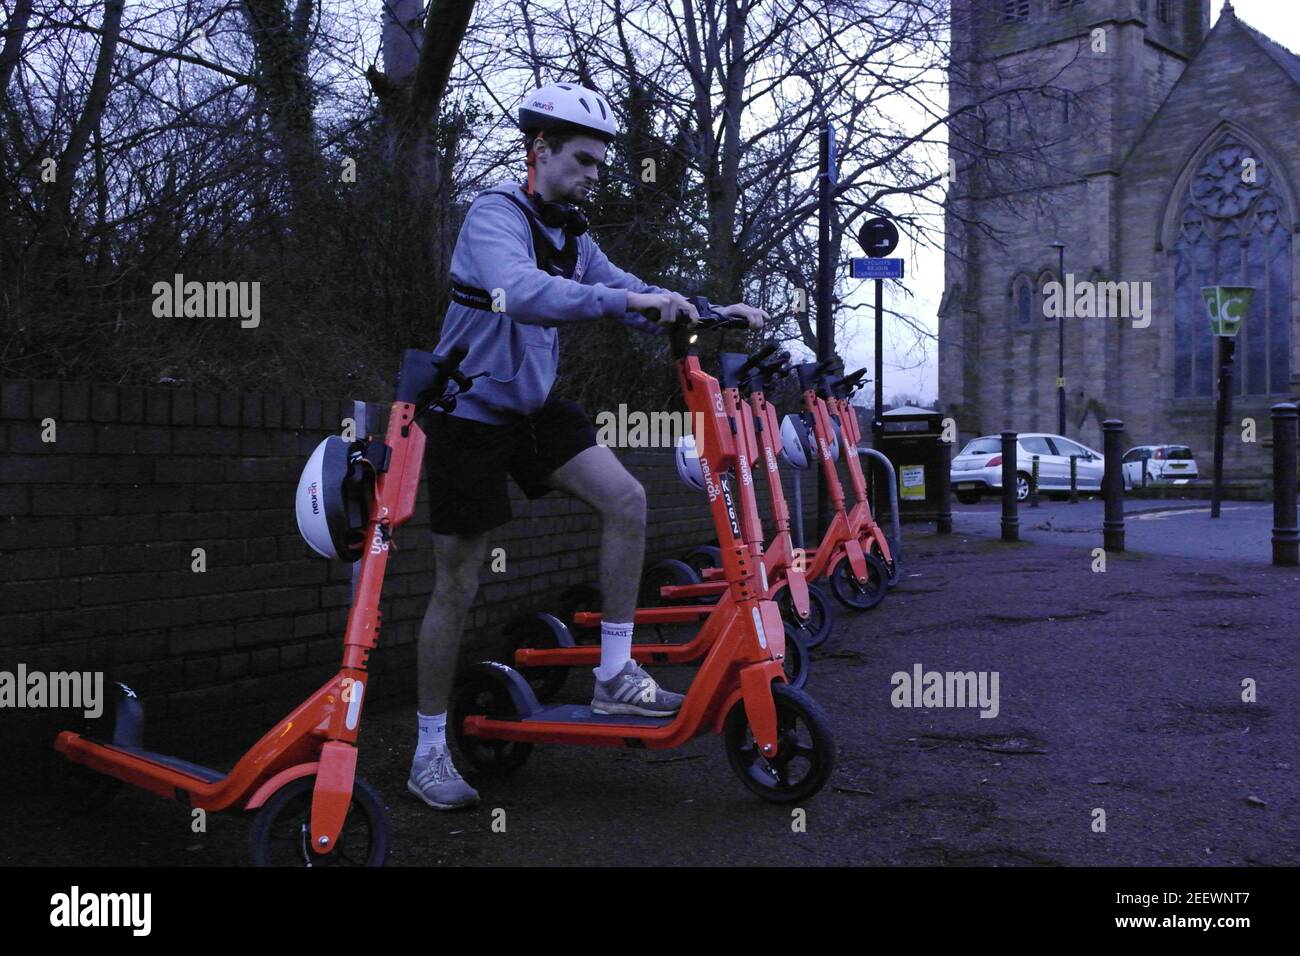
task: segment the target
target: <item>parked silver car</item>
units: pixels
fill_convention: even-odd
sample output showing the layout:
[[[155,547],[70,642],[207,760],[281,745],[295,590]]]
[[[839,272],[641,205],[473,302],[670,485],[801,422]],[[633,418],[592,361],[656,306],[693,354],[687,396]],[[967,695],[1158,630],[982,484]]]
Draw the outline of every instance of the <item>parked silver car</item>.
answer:
[[[1199,477],[1198,468],[1191,449],[1184,445],[1149,445],[1134,447],[1124,454],[1122,461],[1126,489],[1143,485],[1143,471],[1146,470],[1146,484],[1186,484]]]
[[[1022,501],[1028,498],[1033,455],[1039,456],[1039,490],[1056,496],[1068,492],[1070,485],[1070,457],[1077,458],[1077,486],[1080,491],[1099,492],[1104,471],[1104,458],[1100,453],[1063,436],[1046,433],[1026,433],[1018,435],[1017,466],[1017,498]],[[974,439],[952,460],[950,476],[952,488],[959,502],[970,504],[977,502],[981,495],[1000,490],[1002,485],[1001,437],[987,436]]]

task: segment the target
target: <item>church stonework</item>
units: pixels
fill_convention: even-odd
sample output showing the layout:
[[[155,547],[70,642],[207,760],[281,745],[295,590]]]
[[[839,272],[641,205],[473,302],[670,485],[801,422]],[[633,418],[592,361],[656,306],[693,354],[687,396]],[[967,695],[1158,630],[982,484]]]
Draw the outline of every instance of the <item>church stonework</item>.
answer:
[[[939,314],[940,409],[956,418],[962,439],[1007,429],[1057,431],[1058,321],[1063,322],[1067,435],[1100,450],[1102,419],[1124,419],[1127,445],[1174,443],[1190,445],[1209,474],[1218,359],[1199,289],[1205,285],[1253,285],[1256,295],[1238,342],[1224,464],[1229,477],[1266,479],[1270,473],[1270,406],[1300,393],[1300,58],[1238,20],[1229,2],[1210,31],[1210,0],[955,0],[950,109],[968,108],[949,149],[958,174],[949,190],[946,220],[945,292]],[[1060,280],[1056,242],[1064,243],[1065,279],[1111,292],[1150,290],[1147,321],[1112,314],[1054,318],[1047,292]],[[1241,422],[1255,419],[1259,441],[1243,443]],[[1031,92],[997,97],[1010,88]]]

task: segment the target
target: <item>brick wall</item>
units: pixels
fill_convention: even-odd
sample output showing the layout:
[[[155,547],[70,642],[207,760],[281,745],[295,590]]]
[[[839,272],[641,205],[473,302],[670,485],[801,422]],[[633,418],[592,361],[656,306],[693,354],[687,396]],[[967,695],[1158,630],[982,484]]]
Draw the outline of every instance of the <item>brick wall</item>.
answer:
[[[297,532],[292,500],[300,470],[310,452],[352,412],[352,402],[77,383],[12,381],[0,386],[0,670],[99,670],[132,686],[147,702],[146,746],[196,755],[245,747],[337,669],[349,603],[351,567],[316,557]],[[520,613],[548,608],[567,585],[595,580],[600,523],[582,502],[554,495],[529,503],[511,485],[515,521],[493,534],[489,547],[506,549],[505,573],[484,568],[463,647],[465,656],[493,656],[501,623]],[[414,703],[414,643],[432,584],[432,558],[424,487],[414,515],[399,531],[384,590],[384,633],[372,660],[371,703]],[[646,486],[649,502],[647,561],[678,556],[693,544],[714,540],[706,502],[681,485],[668,450],[620,452],[627,467]],[[79,711],[0,711],[0,739],[11,745],[47,749],[56,731],[80,726]],[[815,515],[815,481],[804,476],[805,510],[810,529]],[[370,433],[382,435],[388,407],[371,403]],[[194,548],[205,549],[206,571],[192,571]],[[45,419],[54,421],[54,442],[41,441]],[[764,520],[770,520],[765,487],[759,489]]]

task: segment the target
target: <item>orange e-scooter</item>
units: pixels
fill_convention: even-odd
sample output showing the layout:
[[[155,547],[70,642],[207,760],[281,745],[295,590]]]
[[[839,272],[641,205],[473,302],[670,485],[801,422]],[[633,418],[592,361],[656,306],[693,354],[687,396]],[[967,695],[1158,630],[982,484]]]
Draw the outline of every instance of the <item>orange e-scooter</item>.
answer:
[[[250,833],[250,852],[255,865],[382,865],[388,853],[389,827],[381,796],[355,772],[368,658],[377,645],[381,625],[380,598],[394,530],[409,519],[415,508],[426,437],[416,419],[426,408],[454,408],[455,395],[470,388],[473,380],[457,371],[466,350],[457,347],[444,358],[419,350],[404,350],[384,440],[347,441],[336,435],[322,441],[303,470],[297,493],[298,525],[309,545],[322,556],[360,563],[355,593],[348,616],[340,670],[252,746],[227,774],[142,747],[144,707],[131,688],[116,683],[115,724],[110,741],[98,742],[66,730],[57,736],[54,748],[74,764],[85,796],[96,800],[112,794],[123,782],[206,811],[238,810],[255,814]]]
[[[790,531],[790,514],[782,487],[778,462],[780,431],[774,406],[764,396],[772,381],[790,372],[788,351],[776,353],[776,346],[771,344],[751,359],[739,353],[721,353],[723,397],[736,419],[742,423],[745,452],[751,474],[764,468],[776,533],[764,554],[764,565],[770,589],[769,597],[777,602],[787,623],[792,626],[808,648],[820,646],[829,634],[835,615],[827,595],[807,580],[805,556],[794,546]],[[677,600],[720,595],[727,587],[720,567],[699,568],[703,583],[666,586],[660,590],[666,599]],[[741,385],[745,387],[747,407],[741,400]],[[717,553],[710,546],[708,554]]]
[[[862,368],[847,376],[840,375],[836,369],[826,374],[817,393],[818,398],[826,404],[833,422],[838,424],[843,436],[844,457],[857,502],[847,516],[851,527],[856,530],[863,547],[882,561],[888,571],[887,584],[892,587],[898,580],[901,573],[901,566],[882,528],[874,519],[867,494],[866,481],[857,450],[861,440],[860,424],[849,400],[852,393],[865,384],[866,369]]]
[[[858,527],[846,511],[845,498],[836,467],[831,444],[834,431],[829,411],[818,391],[825,392],[824,377],[828,368],[828,361],[801,364],[795,367],[808,419],[811,423],[806,442],[809,451],[819,458],[823,479],[834,514],[818,547],[809,552],[807,574],[813,581],[825,575],[836,599],[851,609],[864,610],[878,606],[887,594],[888,569],[883,561],[869,550],[864,550]],[[855,445],[846,452],[851,459],[856,452]],[[848,445],[848,436],[839,444]]]
[[[789,803],[807,799],[822,789],[834,765],[835,745],[825,716],[810,696],[787,685],[782,663],[787,641],[778,607],[768,599],[762,578],[761,533],[752,486],[733,490],[730,472],[739,467],[736,441],[718,380],[704,372],[690,347],[696,336],[681,322],[670,331],[669,338],[687,409],[705,422],[696,440],[699,463],[721,550],[728,587],[706,619],[699,637],[709,648],[677,714],[669,717],[602,716],[583,704],[542,705],[521,673],[500,662],[480,662],[462,673],[453,692],[449,722],[461,755],[482,775],[501,775],[519,768],[538,743],[655,749],[674,748],[707,731],[722,734],[729,763],[747,788],[768,802]],[[700,318],[698,331],[746,324],[716,314],[699,296],[693,301]]]
[[[504,631],[514,650],[513,662],[542,703],[556,697],[567,679],[570,667],[600,663],[600,645],[580,642],[576,632],[600,627],[602,616],[599,612],[570,608],[567,613],[535,612],[512,620]],[[778,535],[773,548],[755,548],[754,559],[763,561],[759,576],[767,583],[766,597],[777,602],[785,626],[786,648],[783,663],[789,686],[797,689],[806,686],[810,668],[805,621],[809,618],[809,593],[800,570],[787,571],[791,563],[787,513],[778,512]],[[715,602],[728,588],[724,578],[702,585],[693,571],[680,562],[663,561],[654,566],[643,579],[642,600],[647,602],[662,595],[668,606],[636,607],[632,623],[649,626],[701,623],[717,610]],[[736,456],[740,477],[741,515],[757,522],[757,505],[748,501],[753,495],[752,469],[759,460],[754,450],[754,426],[746,409],[738,401],[737,382],[772,359],[777,347],[769,346],[750,358],[742,353],[722,353],[722,385],[724,405],[736,442]],[[709,648],[708,638],[716,633],[702,628],[690,640],[677,642],[636,642],[631,647],[632,658],[642,663],[687,664],[702,660]],[[656,569],[665,570],[674,578],[692,583],[658,586],[654,581]],[[698,490],[705,490],[698,466],[686,481]],[[818,620],[824,618],[828,599],[819,594]],[[761,540],[761,524],[746,539]],[[598,604],[598,592],[593,592],[586,600]],[[796,616],[800,598],[804,609],[802,618]],[[788,360],[788,353],[781,353],[777,366]],[[702,596],[711,598],[707,603],[695,599]]]
[[[845,498],[835,465],[836,452],[832,445],[847,444],[836,439],[829,411],[817,391],[825,389],[824,377],[830,366],[830,359],[819,363],[805,363],[795,367],[806,411],[803,417],[787,416],[787,424],[794,428],[788,439],[782,437],[787,459],[797,468],[807,467],[816,457],[832,506],[833,516],[818,547],[805,551],[802,557],[806,579],[814,581],[826,577],[836,599],[852,610],[865,610],[878,606],[887,594],[888,567],[869,547],[864,549],[859,527],[865,512],[858,508],[852,521],[845,507]],[[717,574],[716,570],[705,568],[699,572],[707,580]],[[680,588],[664,589],[680,595]],[[708,549],[696,549],[688,558]]]

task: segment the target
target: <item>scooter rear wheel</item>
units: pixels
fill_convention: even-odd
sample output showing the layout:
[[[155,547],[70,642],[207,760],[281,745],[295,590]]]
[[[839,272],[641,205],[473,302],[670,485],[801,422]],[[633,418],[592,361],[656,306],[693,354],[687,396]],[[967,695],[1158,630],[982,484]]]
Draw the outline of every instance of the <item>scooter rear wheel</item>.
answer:
[[[830,588],[836,599],[849,608],[856,610],[864,610],[874,608],[884,600],[888,589],[888,571],[883,562],[874,553],[865,553],[864,557],[868,572],[866,584],[862,584],[857,581],[848,558],[844,557],[838,561],[829,576]]]
[[[62,761],[63,765],[56,768],[57,776],[53,790],[53,803],[59,810],[76,815],[86,815],[102,809],[121,791],[123,785],[121,781],[78,764]]]
[[[794,604],[788,585],[780,587],[773,598],[777,603],[784,621],[800,634],[806,647],[810,650],[822,645],[829,635],[834,621],[834,609],[824,591],[814,585],[808,584],[809,602],[809,613],[807,618],[800,618]]]
[[[729,762],[745,786],[765,801],[784,804],[796,803],[814,796],[827,783],[835,763],[835,746],[826,717],[814,700],[802,691],[778,683],[772,685],[777,719],[778,754],[770,761],[761,754],[749,726],[743,699],[736,702],[725,721],[724,738]]]
[[[654,564],[643,573],[637,606],[643,608],[664,606],[674,603],[660,595],[660,587],[671,585],[686,585],[699,584],[701,580],[699,575],[689,564],[673,559],[665,559]]]
[[[534,745],[530,743],[482,738],[466,734],[464,727],[466,717],[481,716],[497,719],[513,719],[519,716],[515,703],[504,683],[484,672],[475,670],[467,673],[458,680],[450,702],[449,720],[455,742],[460,753],[479,774],[486,777],[505,776],[519,768],[531,754]]]
[[[705,545],[693,548],[682,556],[682,561],[689,566],[702,578],[704,569],[710,568],[721,567],[722,561],[720,548],[715,545]]]
[[[505,629],[505,635],[512,653],[518,649],[556,649],[559,645],[550,627],[536,613],[518,618],[509,623]],[[539,701],[546,702],[558,695],[568,678],[569,668],[565,666],[519,667],[519,673],[528,681]]]
[[[250,852],[254,866],[383,866],[388,856],[389,828],[386,810],[378,793],[363,779],[354,777],[352,798],[344,823],[333,849],[328,854],[316,854],[311,847],[311,811],[316,776],[295,778],[275,792],[258,811],[250,833]]]

